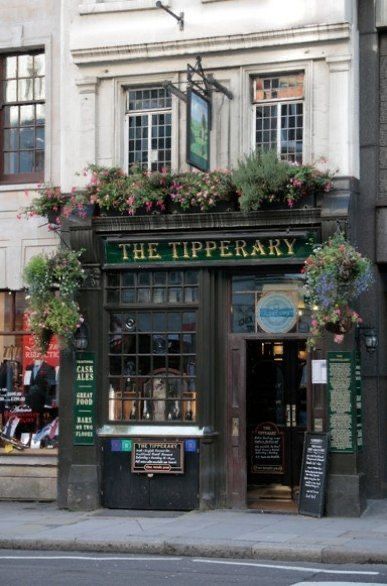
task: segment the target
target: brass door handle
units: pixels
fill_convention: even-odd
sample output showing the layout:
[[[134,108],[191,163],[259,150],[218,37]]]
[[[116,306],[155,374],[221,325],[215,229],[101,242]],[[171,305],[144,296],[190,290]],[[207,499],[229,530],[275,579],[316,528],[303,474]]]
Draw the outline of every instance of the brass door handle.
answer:
[[[291,407],[292,413],[291,417],[292,423],[292,427],[296,427],[297,425],[297,419],[296,404],[292,404]]]
[[[292,426],[291,415],[291,406],[290,404],[286,404],[286,427],[290,427]]]

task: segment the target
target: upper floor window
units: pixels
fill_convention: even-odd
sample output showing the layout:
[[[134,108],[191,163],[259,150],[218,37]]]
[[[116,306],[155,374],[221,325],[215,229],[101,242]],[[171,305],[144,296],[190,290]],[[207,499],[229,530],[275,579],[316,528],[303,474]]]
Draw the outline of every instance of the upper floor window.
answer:
[[[263,75],[254,79],[253,97],[255,118],[255,147],[267,150],[271,149],[276,150],[281,159],[301,163],[303,150],[303,113],[304,77],[303,73],[280,75]]]
[[[44,179],[45,120],[45,56],[43,52],[31,52],[0,57],[0,179],[4,182],[10,182],[40,181]]]
[[[128,90],[127,97],[128,139],[128,169],[134,166],[153,171],[171,167],[171,141],[172,125],[171,96],[165,89],[157,87],[152,88],[134,89]]]

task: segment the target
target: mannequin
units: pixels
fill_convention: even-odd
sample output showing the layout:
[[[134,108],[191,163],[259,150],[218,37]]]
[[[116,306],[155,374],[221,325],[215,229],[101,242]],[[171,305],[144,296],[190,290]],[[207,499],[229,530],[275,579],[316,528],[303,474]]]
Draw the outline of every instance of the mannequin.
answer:
[[[38,427],[40,427],[43,422],[43,413],[45,405],[50,403],[55,387],[56,382],[55,377],[55,368],[46,362],[40,359],[36,359],[34,362],[27,366],[25,371],[24,380],[26,399],[26,404],[35,412],[39,415]]]

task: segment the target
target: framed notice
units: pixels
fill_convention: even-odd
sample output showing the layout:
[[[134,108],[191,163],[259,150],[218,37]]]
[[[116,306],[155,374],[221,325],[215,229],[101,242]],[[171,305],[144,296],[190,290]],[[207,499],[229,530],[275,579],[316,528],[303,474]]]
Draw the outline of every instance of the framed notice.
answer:
[[[285,470],[284,447],[284,434],[273,422],[266,422],[260,424],[251,430],[250,435],[250,473],[255,474],[284,474]]]
[[[184,441],[180,440],[174,441],[140,440],[133,440],[132,447],[131,471],[135,473],[152,474],[184,474]]]
[[[356,449],[356,424],[355,387],[355,362],[353,352],[328,352],[328,394],[329,416],[330,446],[330,451],[340,453],[353,453]]]
[[[210,166],[210,126],[211,110],[210,101],[190,87],[187,92],[187,163],[203,171],[208,171]]]

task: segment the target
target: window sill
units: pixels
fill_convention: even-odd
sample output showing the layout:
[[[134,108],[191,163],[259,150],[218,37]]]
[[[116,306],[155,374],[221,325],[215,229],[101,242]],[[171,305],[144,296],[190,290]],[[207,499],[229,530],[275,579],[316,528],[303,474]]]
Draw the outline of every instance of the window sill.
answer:
[[[38,185],[42,182],[40,180],[39,182],[29,183],[1,183],[0,181],[0,193],[13,191],[21,191],[36,190],[38,189]]]
[[[155,4],[156,4],[155,0],[120,0],[122,1],[110,2],[102,2],[88,3],[79,5],[79,11],[80,15],[100,14],[99,13],[104,14],[118,12],[140,10],[158,9]],[[163,4],[169,7],[169,0],[164,0]]]
[[[113,437],[117,436],[132,437],[187,437],[191,438],[196,437],[210,437],[218,434],[211,429],[190,424],[186,425],[179,424],[167,425],[158,424],[152,425],[142,424],[132,425],[128,423],[112,424],[106,424],[101,428],[97,430],[98,437]]]

